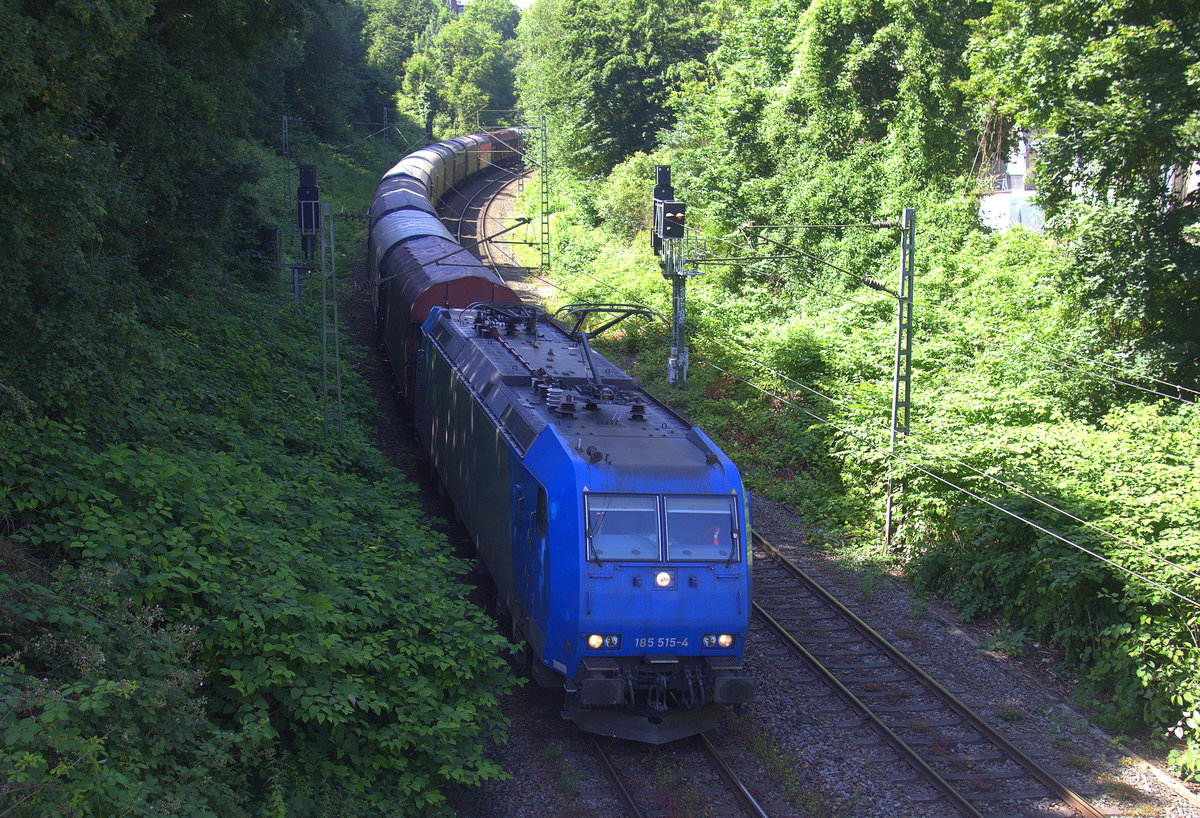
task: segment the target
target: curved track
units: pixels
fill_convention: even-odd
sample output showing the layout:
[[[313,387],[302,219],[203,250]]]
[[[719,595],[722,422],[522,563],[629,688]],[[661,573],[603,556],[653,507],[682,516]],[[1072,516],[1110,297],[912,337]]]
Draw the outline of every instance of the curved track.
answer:
[[[807,663],[812,671],[841,698],[847,708],[871,724],[893,751],[911,764],[948,805],[965,815],[1016,815],[1043,811],[1046,799],[1054,799],[1072,808],[1073,814],[1098,818],[1104,815],[1011,743],[763,539],[753,535],[760,554],[755,565],[755,615]]]
[[[459,240],[463,245],[504,277],[503,268],[514,266],[508,262],[496,262],[494,242],[488,239],[488,224],[498,221],[489,214],[496,198],[521,174],[497,167],[488,172],[461,191],[455,190],[455,198],[446,197],[441,206],[443,223]]]

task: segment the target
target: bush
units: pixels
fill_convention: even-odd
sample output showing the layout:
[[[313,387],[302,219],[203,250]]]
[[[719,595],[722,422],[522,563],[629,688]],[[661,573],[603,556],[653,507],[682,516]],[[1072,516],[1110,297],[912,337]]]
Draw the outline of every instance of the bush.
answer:
[[[46,576],[6,575],[3,598],[16,625],[3,634],[3,670],[19,699],[1,718],[7,766],[23,775],[0,790],[0,804],[63,808],[64,813],[134,810],[170,803],[174,814],[223,814],[257,808],[269,794],[298,809],[311,782],[339,782],[342,809],[419,811],[442,803],[441,789],[501,775],[482,748],[505,728],[496,705],[511,679],[497,654],[504,642],[481,612],[465,603],[455,576],[467,569],[427,527],[409,489],[375,450],[354,417],[367,413],[367,392],[346,373],[350,417],[344,442],[322,441],[317,339],[312,315],[228,283],[223,290],[199,285],[191,298],[157,296],[142,310],[161,349],[158,368],[145,372],[140,400],[100,427],[43,420],[8,425],[0,455],[0,516],[9,553],[25,555]],[[143,789],[124,786],[147,778]]]

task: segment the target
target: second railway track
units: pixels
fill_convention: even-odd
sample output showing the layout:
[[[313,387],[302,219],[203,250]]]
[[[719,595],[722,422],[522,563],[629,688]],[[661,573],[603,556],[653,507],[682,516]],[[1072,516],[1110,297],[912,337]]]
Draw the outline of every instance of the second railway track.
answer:
[[[788,644],[823,682],[832,688],[848,709],[871,725],[891,750],[906,760],[944,801],[946,811],[967,815],[998,815],[1047,814],[1048,801],[1068,806],[1074,814],[1094,818],[1104,815],[1004,737],[756,534],[755,613],[759,620]]]

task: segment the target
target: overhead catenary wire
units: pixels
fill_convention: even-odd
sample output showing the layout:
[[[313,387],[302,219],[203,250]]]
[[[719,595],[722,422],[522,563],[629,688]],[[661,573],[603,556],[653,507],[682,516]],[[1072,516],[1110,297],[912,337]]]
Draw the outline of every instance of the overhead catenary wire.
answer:
[[[904,439],[974,473],[987,480],[995,483],[1071,520],[1108,537],[1121,544],[1138,551],[1179,571],[1200,579],[1200,573],[1070,512],[1022,488],[981,470],[940,450],[940,446],[923,441],[908,433],[896,430]],[[746,355],[741,349],[737,354],[779,379],[784,380],[808,393],[824,399],[831,403],[853,411],[854,407],[772,368],[764,363]],[[888,431],[890,427],[884,426],[881,431]]]
[[[1022,488],[981,470],[940,450],[941,447],[923,441],[908,433],[896,430],[904,439],[974,473],[987,480],[997,484],[1073,521],[1108,537],[1121,544],[1138,551],[1179,571],[1200,579],[1199,573],[1160,554],[1080,517]],[[836,405],[853,410],[853,407],[768,366],[761,362],[743,355],[748,360],[779,379],[785,380],[809,393],[822,398]],[[884,426],[880,431],[888,431],[889,427]]]
[[[1200,609],[1200,602],[1129,568],[1037,523],[950,480],[893,451],[887,450],[868,440],[864,435],[841,426],[779,394],[769,391],[734,373],[699,357],[697,363],[712,367],[857,440],[893,459],[900,461],[950,488],[987,505],[1113,567]],[[1114,540],[1178,571],[1200,579],[1200,574],[1166,557],[1079,517],[1034,494],[980,470],[943,452],[935,452],[940,456],[1041,506]],[[844,408],[852,407],[788,376],[753,358],[747,359],[778,378],[784,379],[807,392]],[[583,274],[625,299],[637,303],[616,287],[588,273]],[[577,299],[581,296],[541,276],[533,277]],[[901,433],[904,439],[928,451],[934,447],[906,433]],[[745,249],[742,245],[722,237],[697,231],[701,235]],[[812,257],[843,273],[854,275],[843,269],[816,257]],[[769,240],[783,247],[788,246]]]
[[[936,451],[934,444],[929,444],[919,440],[908,434],[898,432],[907,440],[927,449],[934,449],[935,454],[969,470],[979,476],[991,481],[1073,521],[1113,539],[1117,542],[1138,551],[1179,571],[1200,579],[1199,573],[1166,557],[1103,528],[1055,505],[1037,496],[994,475],[988,474],[965,462],[941,452]]]
[[[1117,385],[1131,388],[1160,397],[1184,403],[1200,403],[1200,391],[1150,375],[1140,373],[1032,339],[1026,339],[1031,343],[1080,360],[1152,382],[1177,391],[1175,395],[1080,367],[1048,357],[1042,357],[1047,363]],[[825,265],[855,281],[877,289],[890,292],[886,287],[865,276],[860,276],[838,265],[769,237],[760,235],[759,237],[779,247]],[[969,316],[961,315],[951,315],[945,308],[922,301],[923,306],[930,306],[941,315],[968,322],[1010,338],[1013,334]],[[752,249],[721,236],[696,230],[698,234],[744,250]],[[839,296],[844,300],[864,306],[870,305],[847,296]],[[1182,396],[1184,392],[1191,393],[1191,400]],[[879,222],[870,226],[881,226],[889,223]]]
[[[897,453],[878,449],[885,456],[907,464],[912,468],[964,495],[968,496],[1038,530],[1045,534],[1097,559],[1199,609],[1200,602],[1106,557],[1061,535],[942,476]],[[771,397],[812,418],[868,445],[873,446],[865,437],[783,397],[767,390],[716,364],[698,358],[697,362],[715,369]]]
[[[1162,397],[1187,403],[1195,403],[1200,396],[1200,391],[1152,376],[1139,373],[1131,373],[1141,378],[1176,390],[1181,394],[1173,395],[1077,367],[1067,363],[1044,358],[1050,363],[1120,385],[1130,387]],[[875,282],[865,277],[861,277],[839,266],[774,239],[762,235],[758,236],[778,247],[787,249],[819,262],[851,278],[871,286]],[[1073,357],[1120,372],[1130,373],[1130,370],[1100,361],[1041,342],[1030,340],[1035,344],[1065,355]],[[968,316],[956,316],[954,318],[962,318],[984,328],[1002,335],[1012,334]],[[1194,397],[1189,401],[1181,396],[1184,391],[1191,393]],[[944,315],[948,314],[946,310],[935,305],[931,305],[936,310]],[[722,237],[712,237],[733,244]],[[873,223],[881,226],[887,223]]]
[[[378,135],[384,132],[394,128],[394,126],[389,124],[343,147],[331,150],[330,152],[335,154],[346,150]],[[396,129],[398,134],[400,132]]]
[[[1081,545],[980,495],[928,470],[914,461],[884,449],[871,441],[864,434],[841,426],[828,419],[711,362],[697,358],[698,363],[712,367],[854,438],[889,457],[899,460],[957,491],[982,502],[1059,540],[1200,608],[1200,603]],[[1200,579],[1200,574],[1166,557],[1079,517],[1034,494],[980,470],[943,452],[935,452],[940,456],[1045,508],[1110,538],[1174,569]],[[809,393],[845,408],[853,407],[774,369],[762,362],[739,353],[753,363],[778,378],[785,380]],[[636,301],[614,286],[586,273],[587,277],[627,300]],[[901,433],[906,440],[927,450],[935,447],[908,434]],[[538,275],[534,277],[576,298],[583,297]]]
[[[938,446],[923,441],[910,434],[896,430],[904,439],[962,467],[991,482],[995,483],[1071,520],[1114,540],[1119,543],[1142,553],[1146,556],[1159,561],[1179,571],[1200,579],[1199,573],[1164,556],[1072,513],[1047,500],[991,474],[985,472],[940,450]],[[853,411],[854,407],[795,379],[745,354],[745,350],[737,350],[736,354],[772,375],[831,403]],[[889,427],[884,426],[880,431],[888,431]]]
[[[773,242],[796,254],[818,262],[848,276],[858,283],[871,283],[866,277],[859,276],[819,257],[798,250],[777,242]],[[826,295],[831,295],[845,302],[869,309],[874,310],[879,308],[880,304],[859,300],[843,293],[826,291]],[[689,228],[701,236],[730,245],[738,249],[752,252],[753,248],[741,243],[732,241],[726,237]],[[791,257],[756,257],[745,259],[746,263],[757,261],[763,258],[793,258]],[[727,261],[729,263],[738,263],[736,259]]]
[[[898,226],[895,221],[877,221],[837,224],[807,223],[785,224],[762,224],[752,221],[745,224],[742,229],[748,228],[761,229],[879,229]]]
[[[1087,370],[1049,357],[1042,357],[1046,362],[1090,376],[1109,381],[1115,384],[1129,387],[1165,398],[1185,403],[1196,403],[1200,397],[1200,391],[1143,373],[1137,373],[1128,369],[1030,338],[1022,339],[1034,345],[1099,366],[1140,378],[1177,391],[1179,395],[1173,395],[1134,383]],[[923,306],[930,307],[943,316],[957,320],[964,320],[976,326],[1011,339],[1015,334],[969,316],[951,314],[944,308],[932,302],[928,303],[922,301]],[[1189,400],[1182,397],[1183,392],[1189,392],[1193,397]]]

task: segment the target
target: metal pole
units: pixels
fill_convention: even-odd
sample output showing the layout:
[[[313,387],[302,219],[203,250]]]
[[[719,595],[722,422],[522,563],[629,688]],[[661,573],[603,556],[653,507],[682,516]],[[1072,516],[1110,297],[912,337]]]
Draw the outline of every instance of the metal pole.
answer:
[[[915,208],[906,208],[903,212],[901,227],[901,255],[897,318],[897,336],[893,383],[893,393],[890,434],[890,451],[894,453],[898,434],[907,436],[909,432],[911,400],[912,358],[912,326],[915,247]],[[892,545],[893,515],[895,503],[893,477],[889,464],[888,490],[885,523],[885,544]]]
[[[686,278],[692,271],[683,270],[684,256],[684,239],[663,238],[663,265],[666,276],[670,279],[672,286],[672,342],[668,362],[667,380],[678,388],[686,388],[688,361],[688,351],[686,343]]]
[[[288,127],[288,117],[285,113],[282,117],[281,129],[281,138],[282,160],[283,164],[281,176],[283,188],[283,197],[285,204],[285,212],[287,212],[286,206],[290,204],[289,187],[290,149]],[[281,268],[289,262],[287,250],[283,236],[283,228],[279,227],[277,231],[277,263]]]
[[[340,341],[335,269],[334,229],[330,202],[320,205],[325,228],[321,230],[321,290],[322,312],[322,382],[324,435],[328,440],[331,424],[330,420],[331,412],[336,418],[337,434],[340,439],[343,435],[342,395],[340,369]]]
[[[540,246],[541,254],[541,275],[547,275],[550,271],[551,266],[550,247],[550,220],[549,216],[550,200],[550,185],[547,152],[548,131],[545,114],[540,117],[540,168],[539,172],[540,182],[541,226]]]

